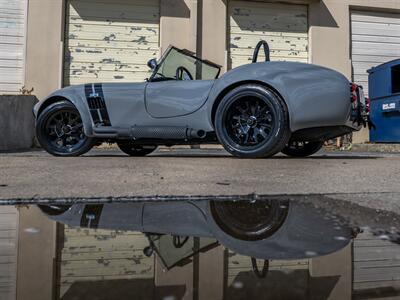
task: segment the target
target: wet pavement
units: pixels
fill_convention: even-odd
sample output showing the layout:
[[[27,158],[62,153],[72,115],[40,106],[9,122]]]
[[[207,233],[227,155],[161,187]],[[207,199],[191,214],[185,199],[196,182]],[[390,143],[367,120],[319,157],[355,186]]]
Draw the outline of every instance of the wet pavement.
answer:
[[[113,149],[97,149],[80,158],[55,158],[41,151],[0,154],[0,299],[46,300],[105,299],[184,299],[193,300],[208,299],[339,299],[400,299],[400,154],[323,152],[306,159],[294,159],[278,156],[271,159],[244,160],[231,157],[225,151],[217,149],[163,149],[146,158],[130,158]]]

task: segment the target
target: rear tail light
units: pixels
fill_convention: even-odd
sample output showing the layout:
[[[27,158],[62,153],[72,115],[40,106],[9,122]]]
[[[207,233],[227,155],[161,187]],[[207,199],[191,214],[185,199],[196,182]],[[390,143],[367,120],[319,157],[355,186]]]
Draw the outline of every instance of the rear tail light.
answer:
[[[358,86],[356,84],[352,83],[350,84],[351,98],[351,102],[354,104],[358,103],[357,102],[357,90]]]
[[[365,104],[366,102],[366,112],[369,113],[370,113],[371,109],[370,108],[370,98],[366,97],[365,100],[366,100]]]

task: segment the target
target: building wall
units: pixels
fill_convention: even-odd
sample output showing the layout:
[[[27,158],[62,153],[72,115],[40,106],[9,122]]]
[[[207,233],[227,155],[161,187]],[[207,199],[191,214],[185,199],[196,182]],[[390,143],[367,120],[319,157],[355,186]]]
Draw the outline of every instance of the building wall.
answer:
[[[323,0],[325,1],[310,4],[309,8],[310,36],[311,62],[338,70],[350,79],[352,75],[351,53],[350,18],[350,11],[354,8],[361,10],[400,12],[400,1],[390,0]],[[369,133],[367,129],[363,130],[353,135],[353,142],[358,143],[362,143],[369,140]]]
[[[34,0],[29,2],[28,7],[27,46],[26,63],[26,77],[25,84],[28,89],[34,88],[33,92],[39,99],[47,95],[61,86],[62,76],[62,62],[64,30],[64,0]]]
[[[228,17],[227,7],[230,0],[160,0],[160,50],[163,51],[171,44],[197,52],[204,57],[225,67],[227,66],[227,30]],[[310,62],[333,68],[341,72],[351,79],[350,40],[350,9],[355,8],[362,10],[400,11],[400,2],[393,0],[325,0],[321,1],[309,0],[291,0],[282,2],[301,4],[308,4],[309,8]],[[64,47],[65,0],[38,0],[29,2],[26,74],[26,88],[34,87],[36,95],[41,98],[62,85],[62,66]],[[260,1],[264,2],[277,2],[275,1]]]

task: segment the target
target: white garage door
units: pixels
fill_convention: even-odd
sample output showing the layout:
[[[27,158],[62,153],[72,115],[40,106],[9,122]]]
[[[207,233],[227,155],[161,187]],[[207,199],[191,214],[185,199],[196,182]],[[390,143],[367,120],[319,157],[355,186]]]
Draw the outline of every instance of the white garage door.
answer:
[[[242,1],[230,1],[229,5],[230,27],[229,25],[230,37],[230,67],[235,67],[244,64],[250,63],[256,45],[261,39],[265,40],[269,43],[271,50],[271,60],[279,60],[308,62],[308,11],[306,5],[296,5]]]
[[[12,300],[16,299],[16,276],[17,254],[17,238],[18,212],[15,207],[0,207],[0,300]]]
[[[147,238],[143,234],[136,232],[93,229],[78,229],[65,226],[64,233],[64,238],[60,252],[59,271],[60,275],[59,288],[60,298],[74,298],[67,296],[79,292],[79,286],[82,287],[85,283],[92,282],[92,286],[98,282],[102,282],[110,280],[115,280],[114,282],[131,280],[132,284],[136,280],[154,279],[154,258],[145,256],[142,250],[149,245]],[[75,286],[74,284],[79,282],[81,285]],[[118,291],[114,293],[118,296]]]
[[[146,64],[149,59],[157,56],[159,47],[159,0],[70,0],[68,7],[68,20],[66,38],[64,85],[94,82],[102,82],[117,81],[121,82],[142,81],[149,76],[149,69]]]
[[[24,83],[24,73],[25,31],[26,9],[26,0],[0,0],[0,94],[15,94],[20,90]]]
[[[356,294],[363,294],[366,300],[367,299],[366,294],[370,293],[372,296],[374,289],[380,290],[379,289],[388,291],[400,288],[400,249],[399,245],[382,239],[369,233],[363,233],[358,236],[354,243],[353,258],[354,256],[353,269],[353,287]],[[387,299],[384,297],[379,297],[376,295],[374,299]],[[392,299],[399,299],[394,297]],[[358,299],[362,299],[360,296]]]
[[[378,13],[353,11],[351,15],[352,37],[352,52],[353,74],[353,80],[358,83],[363,85],[366,91],[368,90],[368,75],[366,71],[372,67],[396,59],[400,58],[400,14]]]

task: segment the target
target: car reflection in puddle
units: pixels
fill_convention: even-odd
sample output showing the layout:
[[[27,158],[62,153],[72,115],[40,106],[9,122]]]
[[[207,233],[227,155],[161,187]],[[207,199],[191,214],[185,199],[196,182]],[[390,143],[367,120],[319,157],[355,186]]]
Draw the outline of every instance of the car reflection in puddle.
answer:
[[[171,243],[175,245],[184,245],[187,237],[210,238],[214,239],[222,245],[237,253],[255,258],[268,260],[273,259],[302,259],[326,255],[341,249],[349,243],[354,234],[354,229],[348,227],[346,222],[338,217],[316,210],[313,206],[295,202],[274,200],[263,201],[183,201],[145,202],[112,204],[59,206],[40,206],[41,210],[54,220],[72,226],[118,230],[141,231],[149,237],[150,247],[157,249],[159,254],[163,256],[162,242],[157,248],[155,241],[160,241],[162,235],[170,235]],[[147,247],[146,251],[149,255],[152,250]]]
[[[70,206],[39,206],[49,218],[68,226],[69,230],[110,230],[116,235],[125,232],[143,232],[147,241],[142,247],[142,254],[125,261],[120,269],[126,271],[124,275],[145,274],[145,257],[151,258],[155,256],[160,265],[146,271],[155,273],[156,287],[146,294],[135,294],[141,299],[261,299],[292,299],[351,299],[351,288],[343,288],[352,277],[352,268],[338,261],[345,257],[345,263],[351,264],[347,257],[352,251],[346,250],[327,264],[324,260],[318,261],[319,258],[343,250],[357,234],[358,230],[351,226],[342,218],[308,204],[295,201],[274,199],[251,201],[171,201],[100,204],[78,204]],[[74,273],[72,265],[77,263],[88,268],[83,274],[90,275],[89,269],[94,267],[86,260],[78,260],[77,244],[73,244],[71,235],[71,241],[65,239],[68,249],[63,253],[68,257],[61,264],[66,270],[61,272],[61,299],[93,299],[108,299],[110,289],[114,290],[112,298],[125,299],[129,293],[122,287],[123,295],[115,292],[119,282],[111,279],[109,288],[98,286],[93,282],[82,285],[81,276]],[[94,263],[105,265],[111,264],[115,256],[102,254]],[[146,289],[141,282],[138,287],[130,280],[129,287],[143,293]],[[97,241],[111,238],[103,233],[95,234]],[[96,247],[82,244],[80,248],[89,247],[90,252],[96,252]],[[118,247],[113,245],[110,251],[118,251]],[[337,294],[338,298],[328,298],[332,294]],[[71,283],[75,275],[78,282]],[[336,263],[341,266],[337,272]]]

